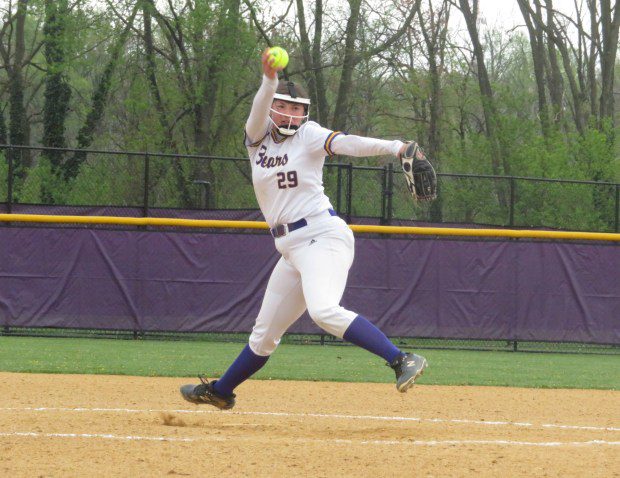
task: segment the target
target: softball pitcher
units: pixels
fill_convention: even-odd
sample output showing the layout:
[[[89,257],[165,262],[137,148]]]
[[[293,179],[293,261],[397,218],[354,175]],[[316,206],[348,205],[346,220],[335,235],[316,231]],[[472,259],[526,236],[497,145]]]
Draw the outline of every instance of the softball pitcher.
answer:
[[[266,50],[262,57],[263,81],[254,99],[245,130],[245,141],[252,169],[253,184],[259,205],[274,238],[276,248],[281,256],[271,275],[261,307],[247,345],[221,378],[212,382],[200,377],[201,383],[181,386],[182,397],[193,403],[213,405],[221,409],[231,409],[235,403],[234,389],[264,366],[285,332],[306,309],[313,320],[327,332],[361,347],[383,358],[396,373],[396,388],[405,393],[428,365],[426,359],[419,355],[402,352],[374,325],[356,312],[343,308],[340,304],[354,256],[354,236],[345,222],[337,216],[323,188],[322,173],[325,157],[336,154],[353,156],[392,155],[400,157],[412,152],[411,144],[357,136],[329,130],[307,119],[310,101],[301,87],[292,82],[278,81],[276,73],[283,68],[274,68]]]

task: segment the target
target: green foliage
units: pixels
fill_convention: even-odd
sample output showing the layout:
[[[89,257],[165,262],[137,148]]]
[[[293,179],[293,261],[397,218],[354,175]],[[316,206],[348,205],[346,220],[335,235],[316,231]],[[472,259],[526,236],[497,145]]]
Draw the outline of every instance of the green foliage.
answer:
[[[214,182],[214,203],[212,207],[217,208],[240,209],[255,209],[258,207],[251,179],[251,173],[249,161],[221,161],[217,162],[212,162]],[[234,194],[230,193],[234,190]]]
[[[25,34],[32,61],[24,66],[24,98],[27,103],[31,143],[75,146],[89,144],[92,149],[203,154],[242,157],[247,154],[242,142],[244,124],[260,78],[259,53],[266,44],[243,4],[235,0],[200,0],[193,2],[154,2],[151,11],[154,56],[148,59],[141,6],[125,42],[120,39],[137,3],[120,3],[109,9],[81,2],[67,10],[65,0],[58,2],[29,2]],[[618,127],[592,121],[581,135],[576,132],[568,108],[559,124],[552,123],[548,136],[542,136],[528,38],[518,33],[489,31],[483,37],[498,116],[497,121],[502,153],[500,172],[520,176],[620,182]],[[393,25],[393,13],[387,3],[370,13],[364,4],[356,46],[361,58],[354,69],[346,121],[350,133],[390,139],[413,139],[427,147],[433,87],[426,44],[415,28],[379,55],[364,55],[383,41]],[[60,204],[102,204],[141,205],[143,198],[143,162],[93,155],[48,155],[35,161],[21,155],[14,189],[17,200]],[[441,54],[439,138],[434,161],[440,173],[492,174],[491,148],[487,137],[477,78],[470,56],[454,46],[449,32],[447,46]],[[256,204],[247,163],[164,158],[151,162],[149,194],[151,206],[192,207],[199,205],[200,187],[192,183],[196,180],[209,181],[215,207],[256,208]],[[574,186],[518,181],[515,186],[514,224],[610,231],[614,225],[614,192],[608,187]],[[510,224],[510,183],[506,180],[441,179],[443,221]],[[321,58],[327,98],[333,111],[339,88],[347,9],[325,4]],[[291,56],[290,76],[301,81],[310,73],[304,70],[297,27],[291,15],[270,30],[271,4],[260,0],[252,5],[272,43],[286,46]],[[357,171],[353,179],[353,215],[378,216],[382,213],[383,172]],[[394,218],[430,220],[428,206],[413,204],[397,172],[393,198]],[[339,189],[336,170],[325,170],[324,183],[333,203],[346,204],[346,175]],[[382,167],[395,158],[337,158],[355,165]],[[5,87],[0,104],[9,124],[9,90]],[[7,84],[7,68],[0,69],[0,84]],[[55,22],[45,23],[46,14],[56,13]],[[152,60],[156,85],[148,76]],[[426,10],[422,21],[430,21]],[[41,46],[41,37],[50,40]]]
[[[157,182],[153,184],[150,195],[151,199],[151,204],[156,207],[177,207],[183,203],[182,194],[184,189],[191,181],[189,174],[188,160],[176,158],[171,160],[163,160],[159,159],[154,161],[155,165],[155,169],[159,171]]]
[[[54,203],[58,198],[52,197],[58,195],[62,189],[62,184],[54,174],[52,170],[52,166],[50,162],[47,158],[40,158],[36,166],[30,169],[28,175],[25,180],[19,194],[19,200],[23,203]]]
[[[591,125],[582,136],[576,136],[574,139],[576,144],[575,151],[575,155],[578,169],[581,173],[581,177],[599,181],[612,181],[619,171],[619,158],[613,156],[613,143],[609,140],[613,135],[612,126],[610,122],[606,121],[601,130]]]
[[[143,202],[143,162],[138,158],[90,155],[82,166],[78,175],[74,180],[66,184],[63,201],[68,205],[106,205],[129,206],[141,206]]]

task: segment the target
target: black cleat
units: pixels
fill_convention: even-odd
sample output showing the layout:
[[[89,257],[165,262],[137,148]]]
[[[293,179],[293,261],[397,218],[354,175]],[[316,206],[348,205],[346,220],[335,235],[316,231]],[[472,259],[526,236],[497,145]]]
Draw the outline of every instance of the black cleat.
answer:
[[[424,370],[428,365],[427,360],[423,357],[419,355],[410,353],[400,354],[392,363],[386,364],[389,366],[395,371],[397,380],[396,387],[398,391],[403,393],[413,386],[416,379],[423,374]]]
[[[212,388],[216,381],[210,382],[202,377],[198,377],[202,384],[194,385],[192,384],[184,385],[179,389],[184,399],[192,403],[199,404],[207,404],[212,405],[220,409],[225,410],[232,409],[235,404],[235,393],[228,396],[221,395]]]

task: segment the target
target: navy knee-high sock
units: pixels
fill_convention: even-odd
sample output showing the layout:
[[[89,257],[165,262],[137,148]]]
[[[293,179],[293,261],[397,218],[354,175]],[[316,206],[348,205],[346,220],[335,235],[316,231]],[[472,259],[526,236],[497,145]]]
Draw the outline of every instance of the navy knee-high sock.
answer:
[[[381,357],[390,363],[402,353],[385,335],[382,331],[362,316],[358,315],[352,322],[344,333],[343,338],[348,341],[369,351]]]
[[[224,374],[215,382],[214,387],[215,391],[223,395],[230,395],[236,387],[263,367],[269,358],[269,356],[262,356],[255,354],[250,348],[248,344],[246,346]]]

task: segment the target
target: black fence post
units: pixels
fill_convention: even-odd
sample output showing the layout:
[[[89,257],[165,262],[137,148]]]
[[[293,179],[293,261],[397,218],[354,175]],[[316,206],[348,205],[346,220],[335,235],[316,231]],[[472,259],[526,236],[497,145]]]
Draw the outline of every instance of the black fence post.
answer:
[[[391,224],[393,216],[393,193],[394,189],[393,172],[393,163],[389,162],[387,166],[388,166],[387,177],[387,224]]]
[[[337,167],[337,185],[336,210],[340,215],[342,203],[341,205],[342,185],[341,183],[342,179],[342,168],[340,164],[338,164]]]
[[[510,177],[510,201],[509,226],[514,226],[514,218],[515,200],[516,190],[515,192],[516,186],[516,182],[514,177]]]
[[[7,204],[7,211],[9,214],[12,213],[13,196],[14,176],[14,166],[13,149],[9,146],[7,151],[8,165],[8,181]]]
[[[150,158],[148,153],[145,153],[144,160],[144,178],[143,201],[143,217],[148,217],[149,213],[149,193],[150,171]]]
[[[620,232],[620,184],[616,184],[616,232]]]
[[[381,224],[390,224],[392,219],[392,206],[393,184],[393,167],[392,163],[389,163],[384,166],[383,173],[382,207],[381,220]]]
[[[353,167],[352,163],[348,163],[347,166],[348,173],[347,184],[347,190],[346,203],[347,201],[346,208],[347,206],[346,221],[347,223],[351,223],[352,209],[352,198],[353,176]]]
[[[211,182],[204,180],[193,180],[192,183],[202,188],[204,200],[200,200],[201,204],[204,203],[203,209],[206,210],[210,209],[211,186]]]
[[[385,165],[382,172],[382,182],[381,209],[381,213],[380,224],[385,224],[387,220],[386,221],[387,211],[387,165]]]

